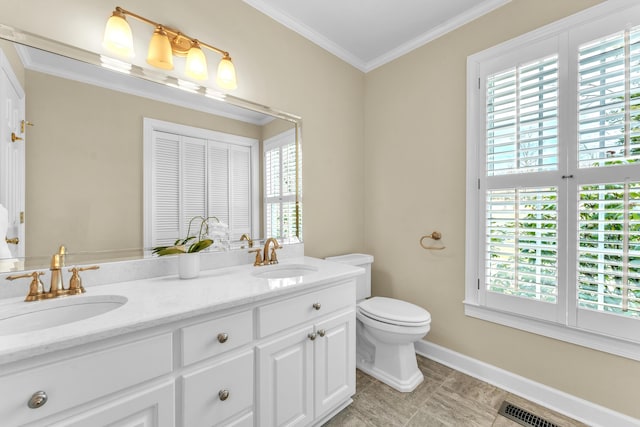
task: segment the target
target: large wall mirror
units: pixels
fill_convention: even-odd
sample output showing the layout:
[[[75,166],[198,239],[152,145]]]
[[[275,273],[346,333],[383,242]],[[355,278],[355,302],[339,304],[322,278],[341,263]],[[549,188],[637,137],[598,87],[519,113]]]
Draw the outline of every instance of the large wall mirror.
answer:
[[[196,84],[179,80],[168,74],[148,70],[58,43],[0,24],[0,46],[3,69],[11,69],[14,76],[2,76],[6,81],[2,87],[20,86],[12,96],[4,89],[0,93],[5,110],[0,135],[0,162],[6,170],[0,171],[0,203],[9,209],[6,223],[9,254],[0,250],[0,272],[47,267],[51,256],[62,243],[67,247],[69,263],[100,262],[150,256],[145,236],[149,215],[145,206],[145,152],[145,122],[174,124],[178,127],[224,135],[245,141],[258,141],[249,178],[252,183],[250,233],[254,241],[274,236],[285,244],[301,242],[301,121],[299,117],[231,96],[217,93]],[[283,174],[283,166],[273,160],[289,161],[287,168],[294,173],[277,182],[265,181]],[[230,234],[230,245],[219,250],[241,249],[243,244],[235,234]],[[292,142],[292,149],[268,154],[269,147],[282,147],[285,136]],[[211,193],[233,204],[233,195],[225,188]],[[20,95],[24,98],[24,112],[20,111]],[[0,232],[2,232],[3,213],[0,208]]]

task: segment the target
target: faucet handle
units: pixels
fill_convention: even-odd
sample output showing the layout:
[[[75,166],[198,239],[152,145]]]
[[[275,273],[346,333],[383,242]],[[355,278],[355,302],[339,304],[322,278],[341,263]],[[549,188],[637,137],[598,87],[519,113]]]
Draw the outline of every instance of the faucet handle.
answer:
[[[249,250],[249,253],[256,253],[254,264],[254,266],[260,266],[264,264],[261,253],[262,249],[261,248],[257,248],[255,249]]]
[[[95,270],[101,268],[96,265],[88,267],[80,267],[82,268],[74,267],[68,270],[73,273],[71,278],[68,291],[70,295],[79,294],[86,292],[82,284],[82,280],[79,274],[80,271]]]
[[[270,264],[278,264],[277,254],[276,253],[276,249],[280,249],[282,247],[278,245],[271,248],[270,257]]]
[[[33,271],[35,272],[19,275],[14,275],[6,277],[6,279],[12,281],[21,278],[32,278],[29,288],[29,292],[25,299],[26,302],[32,301],[41,300],[47,297],[44,292],[44,286],[42,282],[39,277],[44,274],[44,272],[38,271]]]

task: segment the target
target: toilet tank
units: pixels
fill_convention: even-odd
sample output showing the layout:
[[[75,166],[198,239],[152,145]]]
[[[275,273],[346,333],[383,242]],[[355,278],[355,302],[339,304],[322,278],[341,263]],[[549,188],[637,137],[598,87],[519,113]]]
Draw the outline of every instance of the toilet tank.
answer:
[[[324,258],[328,261],[341,263],[365,268],[365,274],[361,275],[356,278],[356,296],[357,302],[371,296],[371,265],[374,259],[372,255],[353,253],[355,254],[349,254]]]

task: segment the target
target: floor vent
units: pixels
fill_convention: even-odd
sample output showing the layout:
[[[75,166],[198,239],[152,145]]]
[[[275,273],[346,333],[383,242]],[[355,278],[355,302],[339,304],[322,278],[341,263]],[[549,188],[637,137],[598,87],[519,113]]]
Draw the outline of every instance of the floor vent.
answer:
[[[525,427],[559,427],[559,426],[540,417],[535,415],[528,411],[518,407],[506,401],[505,400],[502,404],[498,413],[499,414]]]

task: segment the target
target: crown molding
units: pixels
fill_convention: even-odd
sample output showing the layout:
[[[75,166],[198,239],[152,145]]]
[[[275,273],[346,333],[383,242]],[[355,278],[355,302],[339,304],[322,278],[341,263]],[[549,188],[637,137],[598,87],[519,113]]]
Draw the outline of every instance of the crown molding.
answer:
[[[299,22],[280,10],[272,6],[266,0],[242,0],[264,14],[307,39],[363,72],[366,73],[387,63],[448,33],[512,1],[510,0],[486,0],[474,7],[392,50],[387,52],[368,62],[363,60],[306,25]]]

